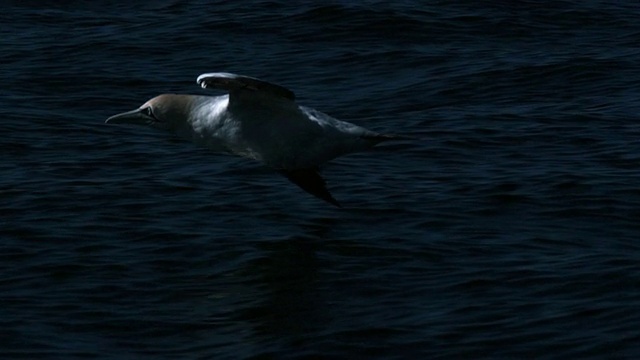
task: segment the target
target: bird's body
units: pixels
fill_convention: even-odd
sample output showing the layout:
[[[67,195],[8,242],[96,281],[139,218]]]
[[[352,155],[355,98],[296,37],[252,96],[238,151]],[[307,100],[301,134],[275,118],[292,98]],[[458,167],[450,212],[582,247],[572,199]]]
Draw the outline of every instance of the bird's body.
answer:
[[[225,152],[257,160],[278,171],[310,193],[334,204],[339,205],[329,193],[317,172],[319,166],[341,155],[370,148],[381,141],[392,139],[393,136],[383,135],[350,123],[338,120],[316,110],[296,104],[293,93],[285,88],[253,78],[224,73],[211,73],[198,76],[198,83],[205,87],[216,87],[230,90],[228,95],[216,96],[164,94],[151,99],[136,110],[110,117],[106,123],[127,123],[144,124],[170,131],[197,144],[218,152]]]

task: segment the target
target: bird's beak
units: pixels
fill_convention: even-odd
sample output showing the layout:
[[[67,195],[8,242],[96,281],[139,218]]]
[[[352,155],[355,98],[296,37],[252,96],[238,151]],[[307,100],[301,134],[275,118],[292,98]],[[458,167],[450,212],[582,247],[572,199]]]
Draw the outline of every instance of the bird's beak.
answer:
[[[125,124],[144,125],[148,125],[150,120],[149,116],[148,116],[140,109],[137,109],[123,113],[118,114],[110,117],[104,123],[111,124]]]

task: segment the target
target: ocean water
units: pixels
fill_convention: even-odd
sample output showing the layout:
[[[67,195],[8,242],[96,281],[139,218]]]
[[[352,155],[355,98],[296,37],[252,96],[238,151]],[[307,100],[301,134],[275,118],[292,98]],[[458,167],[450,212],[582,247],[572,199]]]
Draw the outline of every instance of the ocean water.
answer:
[[[598,1],[520,2],[434,1],[289,3],[284,1],[218,2],[176,0],[148,2],[17,1],[5,3],[0,14],[0,151],[0,352],[2,359],[307,359],[454,359],[458,358],[631,359],[640,356],[640,46],[640,6],[633,2]],[[379,145],[374,151],[341,157],[322,168],[330,190],[346,208],[337,209],[303,192],[282,177],[252,161],[211,152],[152,129],[104,125],[107,116],[132,109],[159,93],[219,94],[198,88],[194,79],[202,72],[224,71],[258,77],[293,89],[300,103],[377,131],[410,135],[417,139]]]

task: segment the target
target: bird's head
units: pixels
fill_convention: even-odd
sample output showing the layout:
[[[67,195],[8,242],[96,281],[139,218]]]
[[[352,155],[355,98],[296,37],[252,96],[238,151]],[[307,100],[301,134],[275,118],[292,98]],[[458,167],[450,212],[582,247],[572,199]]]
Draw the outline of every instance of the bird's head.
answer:
[[[187,95],[164,94],[155,97],[149,100],[138,108],[134,110],[122,113],[110,117],[104,122],[108,124],[125,124],[144,125],[163,130],[175,130],[186,118],[190,108],[192,101],[191,97]]]

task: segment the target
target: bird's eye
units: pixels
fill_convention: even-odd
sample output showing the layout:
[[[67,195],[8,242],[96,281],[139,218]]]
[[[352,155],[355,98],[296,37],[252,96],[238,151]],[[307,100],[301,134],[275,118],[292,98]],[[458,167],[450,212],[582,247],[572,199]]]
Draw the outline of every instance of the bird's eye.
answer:
[[[148,108],[143,109],[143,113],[148,116],[155,119],[155,117],[154,115],[151,107],[146,107]]]

